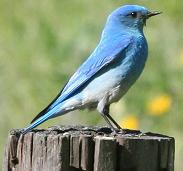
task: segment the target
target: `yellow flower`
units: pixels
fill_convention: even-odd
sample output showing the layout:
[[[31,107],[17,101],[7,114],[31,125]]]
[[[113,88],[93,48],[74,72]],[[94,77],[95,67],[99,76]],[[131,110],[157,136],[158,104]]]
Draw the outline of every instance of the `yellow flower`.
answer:
[[[183,64],[183,50],[180,54],[180,63]]]
[[[161,115],[169,111],[171,106],[172,101],[170,96],[166,95],[162,95],[158,96],[154,98],[147,104],[147,109],[149,114],[150,113],[152,115]]]
[[[134,129],[139,129],[139,122],[138,118],[132,115],[128,116],[127,116],[123,118],[122,119],[120,123],[120,126],[123,128],[132,129],[136,130]]]

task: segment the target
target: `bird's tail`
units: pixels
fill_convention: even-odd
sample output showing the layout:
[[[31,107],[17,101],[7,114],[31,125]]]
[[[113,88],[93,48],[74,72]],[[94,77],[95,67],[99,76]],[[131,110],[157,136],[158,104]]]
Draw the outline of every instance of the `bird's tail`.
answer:
[[[25,134],[33,129],[42,123],[49,119],[56,117],[56,116],[65,114],[64,109],[62,110],[60,106],[61,105],[59,105],[55,107],[43,115],[33,122],[27,127],[21,130],[21,133],[24,134]]]

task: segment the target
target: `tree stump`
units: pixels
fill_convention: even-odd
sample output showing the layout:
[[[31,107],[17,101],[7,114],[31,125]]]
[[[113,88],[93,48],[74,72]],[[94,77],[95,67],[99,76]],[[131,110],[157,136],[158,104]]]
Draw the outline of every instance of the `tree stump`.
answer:
[[[3,171],[174,171],[174,149],[175,143],[174,138],[158,134],[150,133],[141,133],[140,131],[128,130],[123,130],[123,132],[114,133],[110,128],[104,127],[99,127],[70,126],[66,127],[55,127],[44,130],[34,130],[24,135],[15,130],[10,132],[5,151],[3,166]]]

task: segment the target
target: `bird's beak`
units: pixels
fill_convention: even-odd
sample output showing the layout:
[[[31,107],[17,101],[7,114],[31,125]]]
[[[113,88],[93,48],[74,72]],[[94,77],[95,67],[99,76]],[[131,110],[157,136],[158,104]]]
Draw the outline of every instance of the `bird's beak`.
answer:
[[[144,14],[143,20],[145,27],[146,25],[146,20],[151,17],[157,15],[161,14],[162,12],[153,11],[149,11],[145,16]]]
[[[146,18],[148,19],[149,18],[153,16],[161,14],[163,12],[152,11],[151,13],[150,10],[147,14]]]

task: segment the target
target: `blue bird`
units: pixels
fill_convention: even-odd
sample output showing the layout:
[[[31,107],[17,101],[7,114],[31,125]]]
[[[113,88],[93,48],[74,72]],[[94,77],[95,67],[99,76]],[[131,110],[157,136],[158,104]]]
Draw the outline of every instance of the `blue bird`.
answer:
[[[88,58],[73,75],[61,91],[53,101],[33,119],[30,125],[21,131],[25,134],[47,120],[67,113],[74,110],[87,108],[90,109],[97,109],[112,129],[115,130],[115,125],[118,129],[122,129],[113,118],[109,114],[109,108],[111,103],[116,102],[123,96],[139,77],[143,70],[148,54],[148,47],[146,39],[143,32],[143,28],[146,23],[146,20],[152,16],[160,14],[160,12],[152,12],[144,7],[136,5],[126,5],[118,8],[111,13],[108,17],[99,42],[93,53]]]

